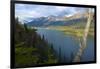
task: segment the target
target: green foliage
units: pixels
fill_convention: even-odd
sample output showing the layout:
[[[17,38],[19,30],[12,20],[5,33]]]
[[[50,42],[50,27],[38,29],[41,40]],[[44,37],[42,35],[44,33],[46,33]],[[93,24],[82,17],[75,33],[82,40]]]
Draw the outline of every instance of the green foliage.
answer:
[[[27,33],[28,31],[28,29],[27,24],[24,23],[24,28]]]
[[[57,61],[54,54],[53,46],[49,44],[48,43],[45,39],[43,35],[42,39],[36,32],[36,29],[28,27],[26,24],[22,24],[18,21],[18,17],[16,20],[15,18],[15,25],[16,23],[15,28],[15,66],[17,67],[32,66],[43,64],[57,63]]]

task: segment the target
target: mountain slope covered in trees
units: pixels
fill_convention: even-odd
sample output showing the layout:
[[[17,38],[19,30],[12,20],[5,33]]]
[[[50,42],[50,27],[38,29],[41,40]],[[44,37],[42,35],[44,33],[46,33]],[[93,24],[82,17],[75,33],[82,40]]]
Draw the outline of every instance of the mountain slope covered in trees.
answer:
[[[58,62],[56,56],[54,56],[54,53],[53,46],[50,44],[45,40],[44,35],[42,38],[36,33],[36,29],[33,28],[33,29],[28,28],[26,24],[21,24],[18,20],[18,18],[16,18],[15,21],[15,38],[14,36],[15,42],[15,67],[22,67],[33,66],[45,64],[57,63]]]

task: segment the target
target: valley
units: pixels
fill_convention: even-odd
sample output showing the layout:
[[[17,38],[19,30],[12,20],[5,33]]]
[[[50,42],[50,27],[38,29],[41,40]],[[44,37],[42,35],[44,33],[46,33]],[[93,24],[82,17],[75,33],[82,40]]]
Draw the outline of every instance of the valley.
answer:
[[[74,63],[74,59],[76,60],[75,63],[80,62],[78,63],[85,62],[89,62],[95,61],[95,40],[95,17],[94,13],[95,13],[94,9],[91,9],[90,13],[89,10],[91,8],[78,7],[66,6],[52,6],[46,5],[48,6],[42,5],[26,5],[26,4],[22,6],[20,4],[16,4],[15,6],[15,10],[14,31],[14,36],[15,62],[15,66],[16,68],[25,67],[43,66],[47,65],[64,64],[72,64]]]

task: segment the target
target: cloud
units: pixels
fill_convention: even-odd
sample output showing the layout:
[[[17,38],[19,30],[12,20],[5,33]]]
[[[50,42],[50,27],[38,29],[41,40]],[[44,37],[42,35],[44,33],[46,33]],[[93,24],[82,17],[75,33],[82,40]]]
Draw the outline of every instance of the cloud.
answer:
[[[61,11],[63,11],[69,8],[70,7],[61,7],[57,6],[56,8],[55,6],[56,10]]]
[[[40,17],[53,15],[56,16],[60,16],[67,15],[65,16],[69,15],[67,16],[72,15],[76,13],[79,13],[84,12],[86,8],[73,7],[69,7],[65,6],[67,7],[59,6],[53,6],[43,5],[39,5],[25,4],[16,4],[15,7],[15,16],[21,18],[19,19],[26,20],[28,18],[35,18]]]
[[[34,9],[37,8],[33,5],[21,4],[16,4],[15,7],[15,17],[19,17],[20,19],[20,20],[24,21],[22,20],[27,20],[29,18],[36,18],[42,15]]]

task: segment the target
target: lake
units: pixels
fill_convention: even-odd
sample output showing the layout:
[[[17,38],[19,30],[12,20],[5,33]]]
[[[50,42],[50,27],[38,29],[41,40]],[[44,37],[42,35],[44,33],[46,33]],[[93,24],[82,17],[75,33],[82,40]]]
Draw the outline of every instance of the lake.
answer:
[[[43,28],[39,28],[38,27],[37,32],[42,38],[44,36],[46,41],[50,44],[52,44],[55,51],[56,56],[61,59],[59,60],[64,63],[68,63],[72,61],[72,60],[76,54],[79,48],[79,42],[75,36],[64,34],[64,33],[60,31],[47,29]],[[81,62],[94,61],[94,41],[93,37],[88,37],[87,44],[88,45],[83,54],[81,60]]]

